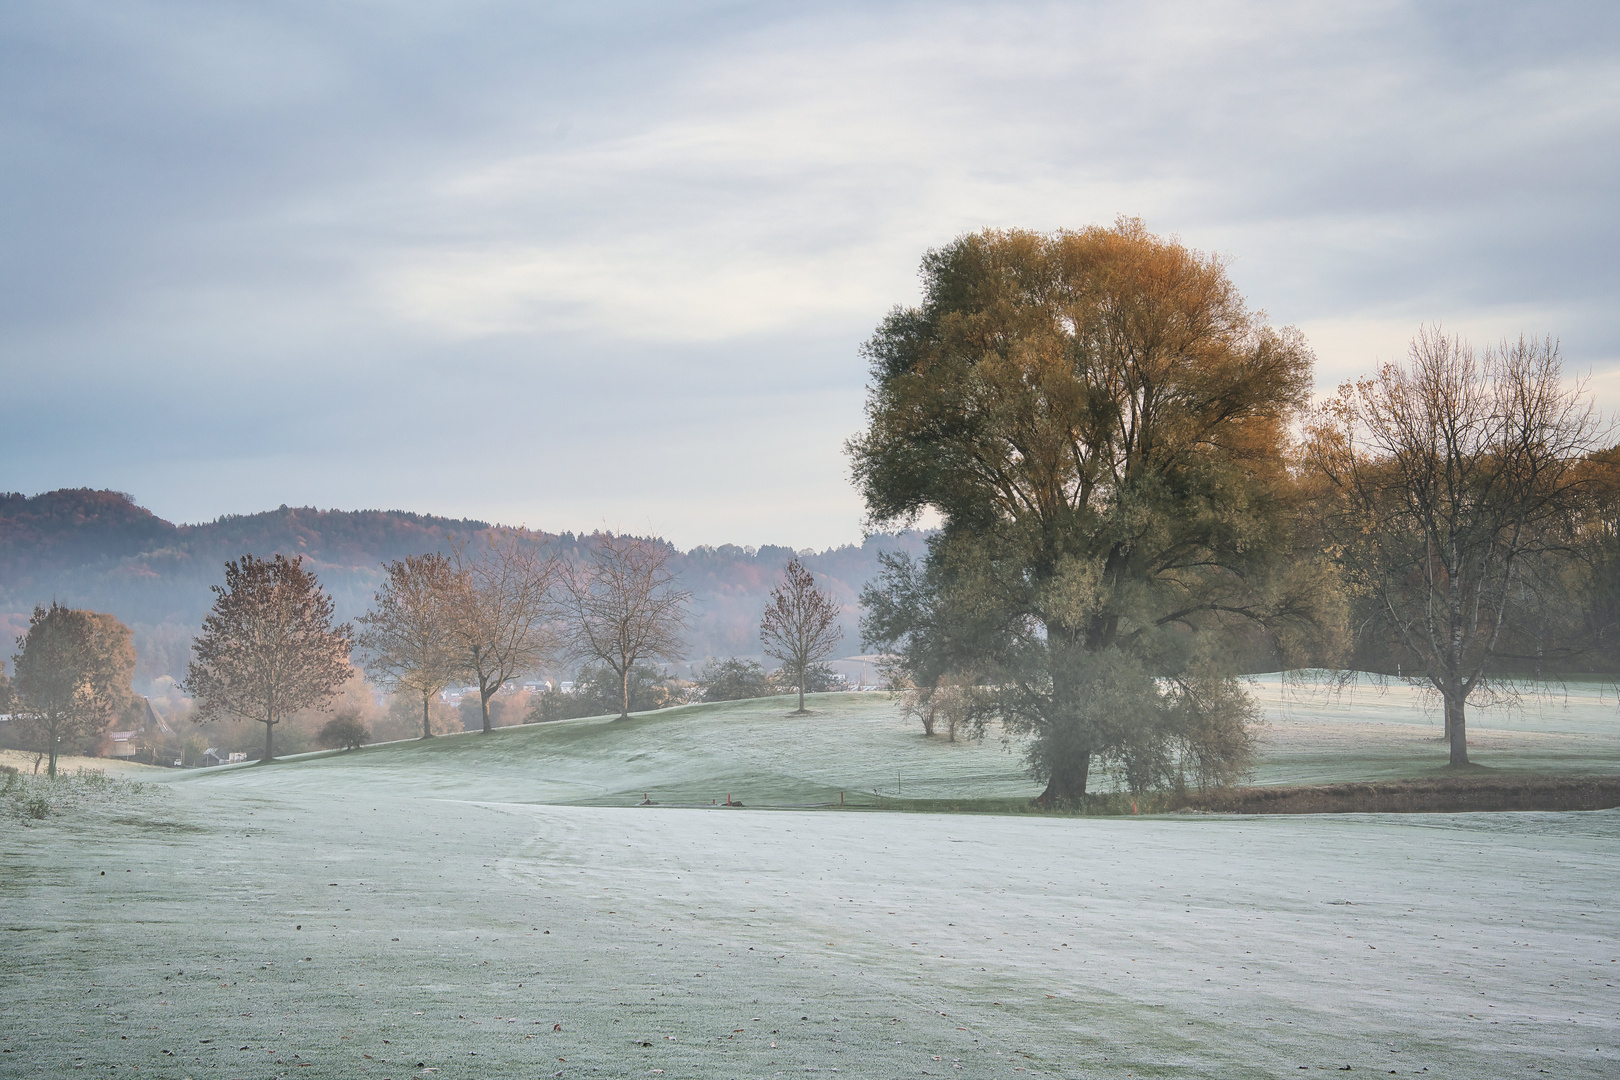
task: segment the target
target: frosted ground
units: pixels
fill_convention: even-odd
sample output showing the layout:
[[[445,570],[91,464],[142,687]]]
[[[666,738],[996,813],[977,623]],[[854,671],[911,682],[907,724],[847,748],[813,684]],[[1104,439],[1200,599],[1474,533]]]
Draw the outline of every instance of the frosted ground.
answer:
[[[275,766],[148,774],[164,782],[34,824],[0,820],[0,1076],[322,1077],[777,1076],[1303,1076],[1322,1070],[1466,1077],[1620,1075],[1620,918],[1614,904],[1620,813],[1099,818],[870,812],[875,795],[1009,797],[1036,790],[996,740],[979,746],[922,740],[882,695],[824,696],[808,721],[788,719],[783,699],[674,710],[621,723],[588,720],[289,760]],[[1444,762],[1435,717],[1410,690],[1358,686],[1348,696],[1272,678],[1256,685],[1269,716],[1258,780],[1275,784],[1427,774]],[[1620,730],[1613,699],[1592,685],[1550,702],[1477,713],[1476,758],[1497,768],[1620,771]]]

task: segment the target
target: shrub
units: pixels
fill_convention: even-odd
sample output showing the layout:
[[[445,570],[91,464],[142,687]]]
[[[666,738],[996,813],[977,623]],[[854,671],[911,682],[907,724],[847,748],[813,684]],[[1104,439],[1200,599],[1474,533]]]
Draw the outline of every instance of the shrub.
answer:
[[[724,659],[712,659],[698,674],[696,681],[704,702],[712,702],[758,698],[772,695],[775,691],[761,664],[757,661],[735,657]]]
[[[815,663],[807,666],[805,670],[805,684],[804,689],[806,693],[820,693],[843,689],[846,683],[827,663]],[[792,693],[797,691],[798,680],[796,671],[783,667],[770,674],[769,680],[772,685],[771,693]]]
[[[558,690],[544,692],[533,697],[526,723],[532,723],[620,713],[623,689],[618,677],[604,665],[596,667],[587,666],[579,673],[574,691],[568,694]],[[649,664],[637,664],[632,667],[630,683],[630,711],[637,712],[666,708],[677,703],[669,674]]]
[[[358,749],[370,739],[371,733],[369,729],[359,718],[358,714],[346,711],[339,714],[322,726],[318,734],[319,745],[330,748],[341,748],[347,750]]]

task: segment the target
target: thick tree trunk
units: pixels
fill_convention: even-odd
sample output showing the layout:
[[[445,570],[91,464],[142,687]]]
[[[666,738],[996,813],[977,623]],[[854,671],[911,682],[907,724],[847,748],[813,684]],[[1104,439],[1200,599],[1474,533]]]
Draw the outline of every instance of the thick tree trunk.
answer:
[[[1461,766],[1469,764],[1466,739],[1465,699],[1452,700],[1456,695],[1448,693],[1445,697],[1446,726],[1450,749],[1449,764],[1453,766]]]
[[[1085,795],[1089,775],[1090,753],[1075,756],[1082,763],[1066,768],[1054,768],[1045,790],[1037,801],[1043,805],[1054,806],[1076,801]]]
[[[57,766],[59,751],[58,738],[55,734],[50,735],[48,770],[48,778],[54,780],[57,774]]]
[[[480,691],[480,699],[482,718],[482,732],[486,734],[492,732],[489,707],[489,699],[493,692],[486,693],[481,686]]]
[[[432,737],[429,706],[430,700],[430,694],[424,693],[422,698],[423,710],[423,731],[422,738],[427,739]]]

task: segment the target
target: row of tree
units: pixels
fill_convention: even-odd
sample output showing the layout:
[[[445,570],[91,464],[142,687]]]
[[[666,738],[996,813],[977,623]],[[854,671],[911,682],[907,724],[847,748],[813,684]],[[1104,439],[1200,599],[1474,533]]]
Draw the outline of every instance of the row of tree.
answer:
[[[688,596],[667,567],[671,548],[631,537],[599,536],[583,561],[570,562],[519,534],[474,553],[463,546],[386,563],[386,579],[371,608],[355,625],[333,623],[333,601],[300,558],[244,556],[229,563],[194,647],[184,687],[195,696],[194,723],[243,718],[265,725],[264,759],[274,757],[275,729],[294,713],[324,709],[355,676],[354,658],[379,685],[420,702],[422,737],[435,734],[435,699],[454,682],[475,686],[482,730],[491,731],[491,700],[513,680],[569,659],[586,663],[575,694],[541,693],[530,710],[530,721],[656,707],[671,703],[668,677],[649,661],[680,659]],[[129,630],[110,616],[53,605],[37,612],[15,658],[15,685],[0,676],[0,711],[14,707],[21,741],[49,754],[51,776],[60,750],[99,732],[129,702],[134,657]],[[785,665],[773,682],[775,690],[798,688],[801,714],[804,692],[828,680],[820,663],[839,639],[838,607],[794,558],[759,625],[763,647]],[[351,707],[329,722],[317,736],[324,745],[354,745],[368,730]],[[712,695],[741,696],[731,677],[704,686]]]
[[[432,702],[451,684],[476,686],[483,731],[491,731],[490,700],[512,680],[565,661],[585,662],[588,678],[579,702],[592,702],[611,680],[614,709],[627,718],[644,686],[657,684],[648,662],[681,659],[688,598],[667,566],[672,548],[635,538],[607,535],[597,538],[582,560],[570,562],[519,535],[472,553],[465,545],[386,563],[386,580],[357,626],[332,624],[332,603],[299,559],[245,557],[227,564],[226,577],[195,646],[185,685],[198,698],[197,721],[225,716],[258,721],[266,727],[265,760],[273,757],[275,727],[289,713],[328,702],[350,675],[351,653],[377,684],[420,701],[423,738],[433,737]],[[839,641],[838,608],[795,558],[760,623],[764,649],[797,672],[802,714],[805,675]],[[539,720],[575,711],[541,695]]]
[[[1248,767],[1256,709],[1236,678],[1259,642],[1279,667],[1345,664],[1370,654],[1431,683],[1444,700],[1452,764],[1467,764],[1465,704],[1505,675],[1565,671],[1615,643],[1616,459],[1584,391],[1563,381],[1555,342],[1508,341],[1478,357],[1464,341],[1430,329],[1419,333],[1408,357],[1310,407],[1312,355],[1301,335],[1248,310],[1221,262],[1123,219],[1113,227],[1047,234],[995,230],[963,237],[923,259],[924,302],[892,312],[866,346],[872,374],[867,429],[847,446],[874,528],[937,513],[942,524],[923,559],[893,556],[863,595],[865,644],[896,656],[897,674],[916,685],[912,708],[976,732],[992,719],[1030,737],[1030,765],[1055,802],[1084,795],[1093,763],[1115,768],[1133,788],[1226,781]]]

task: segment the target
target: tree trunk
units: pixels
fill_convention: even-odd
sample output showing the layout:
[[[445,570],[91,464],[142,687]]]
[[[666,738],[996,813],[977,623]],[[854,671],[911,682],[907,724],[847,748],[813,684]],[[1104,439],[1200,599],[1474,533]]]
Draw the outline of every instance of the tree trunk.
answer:
[[[623,667],[621,675],[622,691],[622,709],[620,719],[627,719],[629,715],[630,694],[629,687],[629,678],[632,666],[627,662]]]
[[[1077,766],[1066,768],[1059,767],[1054,769],[1045,790],[1036,802],[1046,806],[1055,806],[1076,801],[1085,795],[1089,773],[1090,753],[1074,756],[1082,762]]]
[[[480,702],[482,718],[482,732],[486,734],[492,731],[488,701],[493,692],[486,692],[481,685],[480,690]]]
[[[1453,700],[1456,695],[1448,693],[1445,697],[1446,724],[1450,750],[1449,762],[1450,766],[1463,766],[1469,764],[1466,739],[1465,699]]]
[[[57,773],[57,766],[59,751],[59,737],[53,733],[49,736],[48,771],[48,778],[55,780]]]
[[[432,737],[429,706],[430,694],[424,693],[422,698],[423,708],[423,731],[422,738],[427,739]]]
[[[266,744],[262,762],[267,763],[273,760],[273,728],[276,721],[276,695],[274,687],[267,691],[266,710]]]
[[[798,688],[798,714],[804,714],[806,711],[804,706],[806,671],[807,665],[801,664],[799,671]]]

